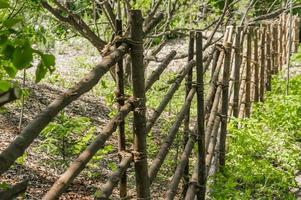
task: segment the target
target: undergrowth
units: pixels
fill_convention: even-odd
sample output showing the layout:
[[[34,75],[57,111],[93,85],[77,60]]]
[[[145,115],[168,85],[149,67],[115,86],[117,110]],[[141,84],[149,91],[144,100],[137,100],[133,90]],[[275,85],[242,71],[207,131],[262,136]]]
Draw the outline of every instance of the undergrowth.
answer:
[[[226,166],[224,167],[223,172],[219,172],[212,178],[212,183],[210,186],[210,195],[212,199],[295,199],[294,195],[291,191],[292,188],[297,187],[294,176],[301,168],[300,156],[301,128],[301,76],[297,76],[290,81],[290,95],[285,96],[285,81],[279,78],[274,78],[273,83],[273,92],[267,93],[265,102],[256,104],[253,109],[252,116],[248,119],[232,119],[228,128],[228,149]]]

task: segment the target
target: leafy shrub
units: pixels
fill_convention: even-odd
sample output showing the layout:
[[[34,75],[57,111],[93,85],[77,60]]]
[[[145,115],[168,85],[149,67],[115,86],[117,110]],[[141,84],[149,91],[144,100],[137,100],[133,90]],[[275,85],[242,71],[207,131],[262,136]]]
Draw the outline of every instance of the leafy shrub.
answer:
[[[83,117],[70,117],[62,113],[58,118],[56,122],[51,123],[43,130],[41,134],[42,138],[42,142],[38,149],[44,151],[48,154],[58,156],[61,160],[58,161],[67,164],[68,160],[69,161],[85,149],[89,141],[95,137],[94,134],[96,129],[91,123],[89,118]]]

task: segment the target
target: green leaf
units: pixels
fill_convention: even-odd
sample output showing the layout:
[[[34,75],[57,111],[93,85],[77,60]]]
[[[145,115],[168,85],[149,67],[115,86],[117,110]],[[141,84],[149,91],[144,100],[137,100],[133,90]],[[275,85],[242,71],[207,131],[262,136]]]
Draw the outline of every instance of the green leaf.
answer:
[[[8,39],[7,35],[0,35],[0,46],[2,46],[6,44],[8,40]]]
[[[45,68],[50,68],[50,67],[55,65],[55,57],[51,54],[44,54],[41,56],[43,64],[47,67]]]
[[[10,19],[9,19],[3,22],[3,24],[6,28],[10,28],[19,23],[19,21],[20,23],[22,19],[20,18],[12,18]]]
[[[5,59],[12,59],[13,57],[14,52],[15,50],[14,46],[13,46],[9,44],[7,45],[6,45],[2,52],[3,56],[4,54]]]
[[[45,76],[47,72],[47,68],[45,66],[41,61],[37,67],[36,72],[36,77],[35,82],[37,83],[41,81]]]
[[[8,0],[0,0],[0,9],[9,8],[10,7],[9,4]]]
[[[17,69],[12,65],[8,65],[10,66],[3,66],[3,67],[6,72],[10,77],[10,78],[14,78],[15,77],[17,73]]]
[[[25,45],[19,48],[16,48],[13,54],[13,63],[17,69],[22,69],[28,67],[31,63],[33,59],[33,52],[31,47],[29,43],[25,43]]]
[[[4,92],[8,91],[11,86],[11,83],[8,81],[4,80],[0,80],[0,92]]]

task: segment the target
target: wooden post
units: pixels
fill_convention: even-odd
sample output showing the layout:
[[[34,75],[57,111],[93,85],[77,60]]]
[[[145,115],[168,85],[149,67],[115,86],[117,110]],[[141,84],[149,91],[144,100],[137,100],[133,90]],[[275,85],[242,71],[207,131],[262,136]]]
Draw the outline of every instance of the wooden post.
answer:
[[[267,25],[266,40],[266,77],[267,75],[266,89],[267,91],[271,91],[271,28],[270,24]]]
[[[204,115],[205,115],[204,106],[204,84],[203,75],[204,77],[203,68],[203,63],[202,40],[202,32],[196,32],[196,74],[197,82],[196,80],[197,88],[197,118],[198,148],[198,180],[199,190],[197,194],[197,199],[199,200],[203,200],[205,199],[206,191],[206,164],[205,157],[206,159],[205,140]]]
[[[295,25],[295,32],[294,30],[295,34],[294,40],[295,42],[295,51],[293,52],[297,52],[298,50],[299,45],[300,41],[299,42],[300,28],[300,17],[296,16]]]
[[[118,104],[118,108],[120,111],[120,109],[124,104],[124,78],[123,63],[123,59],[120,59],[117,64],[116,67],[116,96]],[[121,163],[122,159],[122,152],[125,151],[126,147],[125,127],[125,123],[123,119],[119,124],[118,146],[118,150],[120,154],[119,156],[119,160]],[[120,198],[123,198],[127,196],[127,177],[126,172],[121,176],[119,190],[120,194]],[[122,21],[118,19],[117,18],[115,23],[116,31],[116,35],[121,36],[122,36]],[[120,43],[116,43],[116,44],[117,49],[120,45]]]
[[[277,24],[273,24],[272,28],[273,32],[272,30],[273,38],[273,55],[272,53],[273,57],[273,74],[277,74],[279,72],[278,69],[279,69],[278,64],[279,66],[278,61],[278,42],[279,44],[278,39],[278,29]]]
[[[240,69],[242,61],[242,55],[241,39],[241,35],[243,28],[244,27],[237,27],[236,31],[235,42],[234,64],[234,79],[233,98],[233,106],[232,104],[233,110],[233,115],[234,117],[238,117],[238,110],[239,98],[240,80]]]
[[[270,50],[271,52],[270,51],[271,66],[270,73],[271,75],[275,74],[275,59],[274,61],[275,55],[274,49],[275,47],[275,40],[274,35],[275,37],[274,32],[273,23],[271,23],[269,29],[270,27],[270,32],[271,42],[270,40],[271,46]]]
[[[250,116],[251,104],[251,62],[252,56],[251,58],[252,52],[251,53],[252,49],[251,43],[252,35],[252,29],[253,28],[249,27],[247,33],[247,44],[246,61],[246,84],[245,101],[245,116],[248,117]]]
[[[287,26],[287,17],[285,13],[284,12],[282,16],[283,20],[282,22],[283,24],[282,23],[283,31],[283,48],[282,46],[283,54],[283,65],[285,65],[287,60],[287,41],[288,37]]]
[[[213,78],[216,67],[217,66],[220,53],[220,52],[217,48],[216,46],[213,48],[216,48],[215,52],[214,50],[212,65],[211,68],[211,79]]]
[[[254,101],[257,102],[259,101],[259,67],[258,50],[258,29],[257,29],[255,30],[254,31],[253,43],[254,45],[254,85],[255,83],[254,92]]]
[[[293,41],[292,34],[292,28],[293,24],[292,20],[293,16],[293,8],[292,10],[293,5],[293,1],[291,0],[290,3],[290,10],[288,18],[288,24],[289,24],[287,29],[288,33],[287,44],[287,55],[286,59],[287,68],[286,85],[286,95],[290,94],[289,93],[290,77],[290,68],[291,62],[290,64],[291,59],[290,58],[292,54],[292,39]]]
[[[130,24],[131,22],[131,40],[134,41],[131,47],[132,72],[133,90],[133,97],[135,101],[135,106],[133,120],[134,146],[134,153],[135,173],[136,181],[137,199],[150,199],[150,185],[148,173],[147,153],[146,148],[147,147],[146,140],[146,115],[145,117],[146,107],[145,86],[144,73],[143,50],[143,21],[142,14],[140,10],[132,10]]]
[[[297,52],[298,48],[298,42],[297,44],[298,39],[297,30],[299,27],[298,28],[297,23],[298,18],[297,16],[293,16],[293,20],[292,25],[293,25],[292,30],[292,39],[293,37],[292,46],[292,53],[293,53]]]
[[[278,25],[278,31],[279,35],[278,40],[279,40],[278,51],[278,71],[281,71],[282,70],[283,60],[283,30],[281,20]]]
[[[242,60],[240,76],[240,88],[239,93],[240,95],[238,107],[238,117],[240,118],[244,118],[245,114],[245,106],[246,108],[245,101],[246,97],[245,93],[246,83],[246,52],[246,48],[242,48],[245,44],[246,43],[247,29],[244,28],[242,34],[241,43],[242,53],[241,51]]]
[[[261,33],[260,50],[260,101],[262,102],[264,101],[265,83],[265,41],[266,29],[265,27],[261,27]]]
[[[189,135],[189,131],[190,113],[190,106],[184,120],[184,133],[183,144],[183,148],[185,148],[187,141],[188,143]],[[188,158],[184,171],[183,179],[184,179],[183,191],[182,196],[184,197],[188,188],[189,184],[189,160]],[[194,54],[194,34],[195,34],[192,30],[190,33],[189,41],[188,58],[188,62],[192,60],[193,60]],[[186,80],[186,92],[185,101],[192,87],[192,75],[193,69],[191,69],[187,75]]]
[[[225,159],[226,145],[227,125],[228,102],[229,76],[229,71],[231,59],[231,43],[226,43],[225,48],[225,55],[224,64],[223,75],[223,79],[222,88],[223,86],[222,95],[222,110],[221,114],[222,118],[221,123],[220,142],[220,149],[219,147],[220,153],[220,157],[219,162],[222,167],[225,165]]]

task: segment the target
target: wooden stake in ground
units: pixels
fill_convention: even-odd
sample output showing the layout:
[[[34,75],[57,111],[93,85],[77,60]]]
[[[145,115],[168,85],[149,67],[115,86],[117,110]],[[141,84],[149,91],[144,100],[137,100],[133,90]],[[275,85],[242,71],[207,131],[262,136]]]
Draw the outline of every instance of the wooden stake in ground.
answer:
[[[242,52],[241,41],[240,43],[241,37],[242,27],[237,27],[236,31],[235,42],[234,62],[234,81],[233,100],[233,115],[234,117],[238,117],[238,116],[239,109],[238,111],[239,98],[240,80],[240,68],[242,61],[242,55],[241,57]]]
[[[188,143],[189,134],[190,130],[189,132],[190,113],[190,108],[189,108],[184,120],[184,133],[183,148],[185,148],[187,141]],[[183,180],[184,178],[183,194],[181,195],[185,196],[187,189],[189,185],[189,169],[188,162],[189,164],[189,160],[188,158],[184,171]],[[194,34],[196,34],[192,31],[191,30],[190,34],[188,54],[188,62],[192,60],[194,56]],[[192,87],[192,75],[193,69],[191,69],[186,78],[186,95],[185,99],[187,97]]]
[[[198,180],[199,190],[197,194],[197,200],[201,200],[205,199],[206,191],[206,164],[205,157],[206,159],[205,138],[204,117],[205,113],[204,108],[204,92],[203,67],[202,40],[202,32],[196,32],[196,76],[197,82],[196,80],[197,94],[197,127],[198,161]]]
[[[258,51],[258,29],[254,30],[253,38],[254,52],[253,56],[254,60],[254,85],[255,83],[254,92],[254,101],[257,102],[259,101],[259,68]]]
[[[292,8],[293,0],[290,0],[290,6],[289,21],[288,36],[288,40],[287,57],[287,63],[286,61],[287,66],[287,70],[286,85],[286,95],[290,94],[289,93],[289,89],[290,73],[290,59],[292,48],[292,17],[293,13],[291,12],[293,12]]]
[[[271,54],[271,28],[270,24],[267,25],[266,40],[266,78],[267,76],[266,89],[267,91],[271,91],[271,74],[272,64],[271,59],[272,61]]]
[[[213,47],[217,49],[214,51],[212,64],[211,67],[211,80],[213,76],[218,62],[220,51],[215,47]]]
[[[251,106],[251,69],[252,49],[251,43],[252,39],[252,32],[253,32],[251,27],[249,27],[247,34],[247,44],[246,61],[246,85],[245,102],[245,116],[248,117],[250,116]]]
[[[263,27],[261,29],[261,33],[260,50],[260,101],[262,102],[264,101],[265,83],[265,41],[266,29],[267,28]]]
[[[228,98],[229,78],[229,71],[231,59],[231,43],[226,43],[225,48],[225,56],[223,74],[223,80],[222,87],[223,85],[222,98],[222,110],[221,115],[222,119],[221,124],[220,143],[220,149],[219,147],[220,153],[220,157],[219,162],[222,167],[225,165],[225,156],[226,148],[225,150],[226,145],[227,125],[228,102]]]
[[[134,145],[134,153],[135,173],[136,181],[137,199],[150,199],[150,184],[148,174],[148,170],[146,146],[146,118],[145,114],[146,110],[145,84],[144,73],[143,50],[143,29],[142,31],[143,20],[141,10],[131,10],[131,40],[134,42],[131,45],[132,74],[133,88],[133,95],[135,102],[134,114],[133,121]]]
[[[120,59],[117,64],[116,67],[116,96],[118,104],[119,111],[121,107],[125,104],[124,97],[124,78],[123,63],[123,59]],[[121,152],[125,151],[126,147],[125,126],[125,122],[126,121],[122,120],[119,125],[118,146],[118,150],[120,154],[119,156],[119,160],[121,163],[122,159]],[[120,185],[119,190],[120,194],[120,198],[123,198],[127,196],[127,178],[126,171],[122,176],[120,180]],[[116,31],[116,35],[121,36],[122,36],[122,21],[118,19],[117,19],[115,23]],[[120,43],[116,43],[116,44],[117,49],[120,45]]]
[[[279,66],[278,67],[278,71],[281,71],[282,70],[283,60],[283,30],[281,20],[278,25],[278,31],[279,35],[278,40],[279,40],[278,51],[278,62]],[[280,20],[282,19],[281,17]]]
[[[273,24],[272,27],[273,43],[273,54],[272,52],[273,58],[273,74],[278,74],[279,71],[277,70],[279,69],[278,64],[278,42],[279,44],[278,39],[278,29],[277,24]]]

